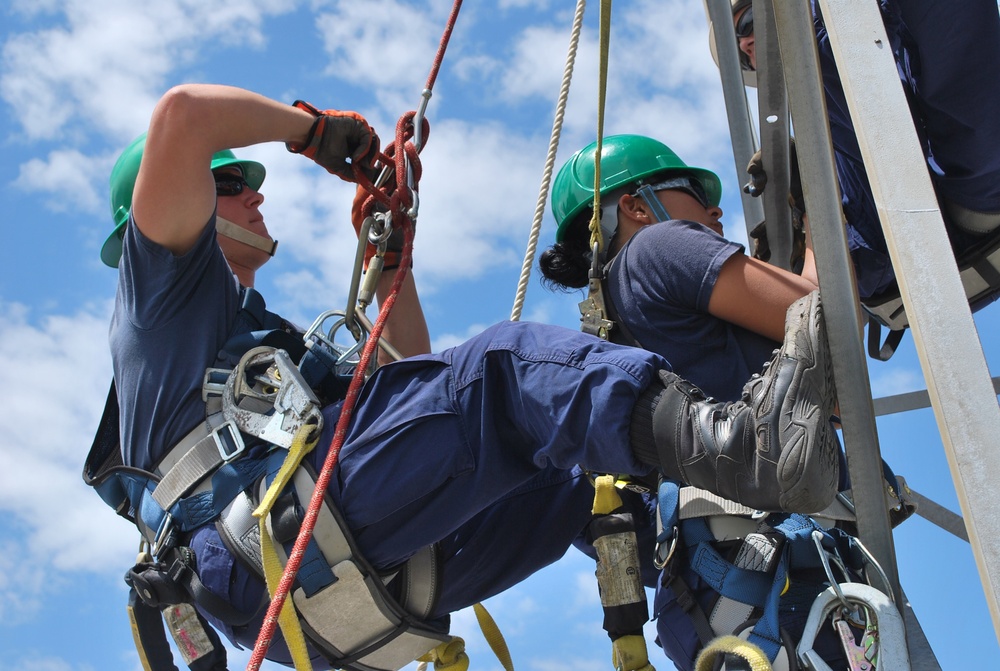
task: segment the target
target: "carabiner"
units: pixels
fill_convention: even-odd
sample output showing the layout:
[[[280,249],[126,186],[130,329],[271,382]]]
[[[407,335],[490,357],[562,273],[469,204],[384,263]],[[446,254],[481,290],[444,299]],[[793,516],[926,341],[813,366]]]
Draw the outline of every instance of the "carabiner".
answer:
[[[838,582],[834,576],[830,563],[830,558],[826,550],[823,546],[824,535],[819,531],[814,529],[811,533],[811,537],[815,544],[825,573],[828,581],[831,587],[835,592],[841,604],[843,612],[849,612],[851,607],[843,593]]]
[[[413,138],[415,147],[418,153],[422,150],[423,141],[422,134],[422,125],[427,107],[432,94],[431,89],[424,89],[421,94],[421,103],[413,119],[414,130],[414,134]]]
[[[877,668],[895,671],[910,671],[910,664],[905,641],[905,634],[902,617],[890,599],[882,592],[866,584],[854,582],[840,584],[837,589],[829,587],[818,595],[811,608],[796,653],[802,666],[813,671],[833,671],[813,649],[817,635],[823,625],[834,611],[841,612],[842,601],[847,601],[851,610],[857,605],[875,618],[876,625],[865,628],[878,632]]]

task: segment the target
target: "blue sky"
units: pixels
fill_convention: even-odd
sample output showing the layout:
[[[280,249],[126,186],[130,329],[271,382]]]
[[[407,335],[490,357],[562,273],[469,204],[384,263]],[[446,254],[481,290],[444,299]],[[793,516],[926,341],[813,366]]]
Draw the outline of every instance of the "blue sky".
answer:
[[[6,247],[0,278],[0,348],[7,372],[0,403],[0,671],[81,671],[95,669],[139,670],[125,614],[124,572],[136,554],[138,534],[84,486],[79,476],[111,377],[106,333],[115,289],[115,272],[99,263],[98,250],[111,227],[106,178],[119,151],[144,129],[155,100],[174,83],[207,82],[237,85],[289,102],[302,97],[319,107],[359,110],[388,139],[398,117],[417,105],[451,2],[255,0],[204,2],[193,0],[10,0],[0,5],[0,215]],[[509,316],[536,200],[569,36],[573,3],[542,0],[484,0],[464,6],[427,113],[432,128],[424,153],[414,270],[437,351]],[[708,52],[703,6],[699,0],[619,0],[614,9],[606,133],[633,132],[661,138],[690,163],[717,171],[724,182],[725,229],[734,240],[746,240],[718,75]],[[351,188],[278,145],[239,151],[268,165],[263,212],[282,249],[258,280],[258,288],[287,316],[307,325],[322,310],[344,306],[355,239],[348,218]],[[592,563],[572,550],[565,559],[487,604],[507,637],[518,668],[539,671],[609,669],[610,647],[603,632]],[[902,580],[944,669],[971,668],[997,656],[997,645],[969,547],[916,517],[895,531]],[[879,419],[883,455],[915,489],[957,511],[958,504],[930,409]],[[557,163],[595,138],[597,63],[596,6],[586,21]],[[925,388],[909,335],[892,362],[869,364],[876,397]],[[576,295],[551,294],[532,279],[522,317],[577,328]],[[468,611],[455,615],[453,631],[467,638],[475,669],[497,669]],[[997,308],[991,306],[975,318],[995,374]],[[552,244],[555,226],[547,212],[540,245]],[[232,669],[246,664],[247,652],[233,652]],[[653,664],[661,670],[673,666],[654,651]]]

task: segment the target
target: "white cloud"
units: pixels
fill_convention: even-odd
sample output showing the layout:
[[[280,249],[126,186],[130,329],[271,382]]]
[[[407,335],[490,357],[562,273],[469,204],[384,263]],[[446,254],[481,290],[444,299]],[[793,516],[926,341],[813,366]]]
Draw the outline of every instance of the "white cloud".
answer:
[[[109,305],[89,306],[72,315],[48,315],[34,325],[27,307],[0,303],[0,350],[11,385],[6,388],[1,402],[5,410],[0,419],[0,471],[7,474],[0,492],[0,509],[26,532],[15,539],[19,561],[46,573],[46,582],[56,581],[60,570],[118,573],[121,566],[131,560],[137,538],[133,527],[118,518],[82,480],[80,474],[101,413],[112,374],[107,341]],[[6,584],[4,598],[26,599],[38,585],[32,580]]]
[[[502,71],[503,95],[514,99],[532,96],[555,100],[560,89],[569,45],[571,32],[569,23],[567,26],[528,26],[519,34],[514,47],[513,60]],[[598,43],[596,34],[589,30],[582,30],[580,36],[573,74],[573,87],[593,91],[595,95],[587,99],[596,100],[597,84],[596,80]]]
[[[436,123],[421,156],[423,172],[414,256],[422,294],[431,295],[459,281],[477,278],[495,268],[521,268],[544,159],[544,146],[497,124],[475,125],[448,119]],[[321,309],[342,307],[354,259],[356,239],[348,216],[355,188],[275,145],[241,150],[239,155],[263,161],[270,169],[263,190],[266,200],[262,208],[272,234],[281,241],[273,272],[279,275],[273,282],[284,294],[276,304],[291,317],[314,314]],[[514,284],[509,288],[513,300]]]
[[[32,656],[19,659],[10,666],[5,663],[0,664],[0,670],[21,671],[72,671],[77,670],[81,671],[92,668],[88,665],[79,666],[75,666],[70,662],[61,658],[42,655]]]
[[[116,157],[88,156],[75,149],[51,151],[46,159],[35,158],[21,165],[18,178],[13,182],[14,186],[29,192],[38,192],[51,196],[44,201],[47,207],[57,212],[72,211],[102,215],[107,213],[106,192],[106,179],[101,177],[108,175]],[[72,200],[66,197],[72,193]]]
[[[396,0],[369,0],[363,3],[350,0],[334,0],[329,11],[318,16],[316,22],[330,60],[325,74],[375,90],[384,108],[398,111],[413,108],[413,101],[425,84],[442,33],[450,4],[430,3],[413,4]]]
[[[45,8],[62,16],[61,24],[11,37],[4,45],[0,95],[10,105],[29,140],[52,139],[88,132],[92,126],[119,139],[131,138],[144,127],[169,73],[196,60],[201,55],[200,44],[214,42],[258,48],[266,44],[262,28],[267,16],[289,11],[295,4],[290,0],[203,3],[192,0],[178,0],[141,5],[123,0],[107,0],[97,3],[86,0],[67,0],[61,3],[50,2]]]

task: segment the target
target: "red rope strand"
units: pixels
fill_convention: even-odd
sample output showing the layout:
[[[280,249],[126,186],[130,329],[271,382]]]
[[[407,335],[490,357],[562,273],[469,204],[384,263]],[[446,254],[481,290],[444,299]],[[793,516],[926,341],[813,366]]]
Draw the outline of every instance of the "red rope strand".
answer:
[[[369,194],[362,208],[362,216],[370,216],[377,201],[392,213],[392,222],[404,229],[404,244],[401,259],[388,296],[380,307],[379,314],[366,343],[345,398],[332,441],[295,543],[276,591],[269,606],[246,671],[258,671],[271,644],[278,622],[278,616],[300,568],[306,547],[312,536],[330,479],[336,466],[358,396],[365,381],[365,374],[411,263],[414,224],[409,215],[422,172],[417,148],[410,142],[414,133],[413,121],[416,113],[411,111],[403,115],[397,123],[395,142],[378,156],[383,165],[395,165],[395,180],[377,189],[356,165],[354,172],[356,180]],[[455,0],[425,88],[432,89],[439,71],[462,1]],[[422,147],[429,133],[429,122],[421,118]],[[407,164],[412,174],[412,183],[407,174]]]

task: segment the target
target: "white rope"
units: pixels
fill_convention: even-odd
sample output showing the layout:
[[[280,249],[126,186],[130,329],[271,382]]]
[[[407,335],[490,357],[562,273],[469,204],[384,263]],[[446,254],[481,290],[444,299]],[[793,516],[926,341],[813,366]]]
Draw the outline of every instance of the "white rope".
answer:
[[[547,157],[541,183],[532,226],[511,315],[510,321],[518,321],[521,314],[533,263],[547,199],[565,111],[582,25],[586,0],[578,0],[567,58],[553,125]]]

